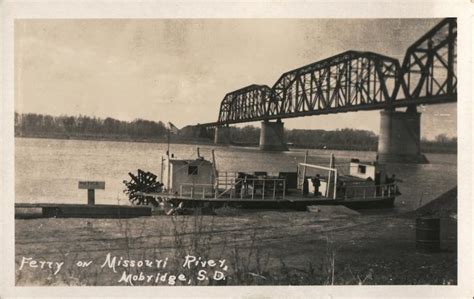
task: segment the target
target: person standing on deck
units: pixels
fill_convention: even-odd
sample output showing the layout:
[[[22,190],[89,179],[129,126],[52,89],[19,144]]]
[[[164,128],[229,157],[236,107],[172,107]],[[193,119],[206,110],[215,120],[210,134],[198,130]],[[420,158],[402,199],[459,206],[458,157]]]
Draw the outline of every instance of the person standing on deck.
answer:
[[[319,174],[316,174],[316,175],[312,180],[313,185],[314,189],[314,196],[318,196],[319,194],[320,181],[320,177]]]

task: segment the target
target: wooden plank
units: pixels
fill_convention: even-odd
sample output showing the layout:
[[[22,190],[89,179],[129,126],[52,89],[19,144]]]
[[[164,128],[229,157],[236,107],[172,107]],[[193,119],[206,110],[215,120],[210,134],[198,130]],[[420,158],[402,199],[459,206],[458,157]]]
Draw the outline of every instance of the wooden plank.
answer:
[[[105,189],[105,181],[79,181],[78,189]]]
[[[18,219],[40,218],[41,218],[43,214],[42,209],[41,207],[16,207],[15,205],[15,218]]]

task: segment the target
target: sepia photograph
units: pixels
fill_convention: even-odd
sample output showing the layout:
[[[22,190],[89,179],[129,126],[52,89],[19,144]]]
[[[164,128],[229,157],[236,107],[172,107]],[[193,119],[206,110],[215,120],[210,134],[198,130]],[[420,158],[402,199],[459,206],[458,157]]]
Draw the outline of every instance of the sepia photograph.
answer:
[[[165,287],[162,291],[198,286],[212,289],[226,287],[270,286],[321,287],[420,286],[459,287],[460,280],[458,207],[459,161],[458,72],[458,18],[450,14],[433,17],[330,18],[312,17],[251,17],[43,18],[18,17],[12,20],[13,119],[13,164],[14,238],[14,287],[105,287]]]

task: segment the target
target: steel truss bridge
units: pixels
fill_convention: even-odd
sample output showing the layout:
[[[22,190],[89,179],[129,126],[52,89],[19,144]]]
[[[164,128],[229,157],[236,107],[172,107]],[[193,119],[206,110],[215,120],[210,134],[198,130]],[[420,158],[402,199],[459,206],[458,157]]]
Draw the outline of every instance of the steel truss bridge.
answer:
[[[457,102],[457,78],[456,74],[457,58],[457,23],[455,18],[448,18],[443,20],[409,47],[401,64],[398,59],[371,52],[348,51],[282,74],[272,87],[264,85],[251,85],[226,94],[220,105],[218,121],[197,126],[209,128],[239,123],[277,119],[365,110],[392,109],[400,107],[453,102]]]

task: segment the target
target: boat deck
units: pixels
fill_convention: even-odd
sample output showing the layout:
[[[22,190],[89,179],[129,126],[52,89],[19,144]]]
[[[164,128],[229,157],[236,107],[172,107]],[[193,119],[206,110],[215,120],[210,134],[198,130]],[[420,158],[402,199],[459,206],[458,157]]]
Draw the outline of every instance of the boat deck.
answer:
[[[244,208],[251,208],[292,209],[303,210],[310,205],[344,205],[350,207],[357,208],[388,206],[393,206],[395,195],[387,196],[355,197],[349,198],[329,198],[321,195],[315,196],[312,194],[304,195],[300,193],[293,193],[287,194],[283,197],[277,197],[273,198],[269,197],[227,197],[197,196],[193,197],[189,196],[181,196],[177,194],[153,193],[142,193],[143,196],[147,196],[154,197],[159,202],[170,202],[177,206],[181,203],[188,207],[205,206],[212,206],[216,207],[228,205]]]

